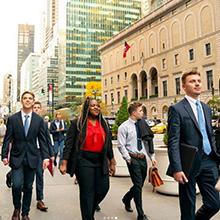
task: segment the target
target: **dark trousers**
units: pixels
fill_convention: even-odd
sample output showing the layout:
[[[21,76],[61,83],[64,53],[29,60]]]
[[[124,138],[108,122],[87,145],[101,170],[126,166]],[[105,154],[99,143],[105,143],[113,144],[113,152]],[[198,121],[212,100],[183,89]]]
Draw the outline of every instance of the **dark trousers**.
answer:
[[[84,165],[80,164],[78,164],[76,170],[76,174],[75,172],[78,181],[80,192],[80,206],[81,210],[82,220],[94,220],[95,209],[99,203],[103,200],[107,193],[109,189],[109,176],[107,175],[103,175],[102,167],[100,166],[85,166],[87,162],[86,163],[86,159],[82,159],[84,160]],[[89,161],[88,164],[92,165]]]
[[[202,160],[201,165],[199,170],[194,172],[189,179],[189,182],[185,184],[179,184],[179,191],[180,197],[179,195],[181,214],[181,220],[208,220],[217,213],[220,207],[219,193],[215,189],[214,187],[218,179],[218,175],[217,162],[205,155],[204,155]],[[202,196],[203,204],[195,214],[196,189],[195,186],[197,182]]]
[[[23,191],[22,210],[22,215],[28,215],[30,210],[31,201],[32,195],[32,189],[34,178],[36,171],[35,169],[31,169],[25,161],[18,169],[12,169],[12,192],[14,208],[17,209],[21,209],[21,201],[22,193]]]
[[[40,157],[39,160],[38,166],[36,172],[36,200],[38,201],[43,200],[43,194],[44,182],[43,175],[44,171],[43,168],[43,164],[42,157]]]
[[[146,178],[147,172],[147,163],[146,158],[141,159],[131,158],[131,164],[129,164],[127,163],[128,168],[131,178],[133,185],[128,192],[124,195],[123,199],[127,202],[130,202],[134,197],[134,200],[136,207],[138,215],[138,219],[139,217],[140,219],[144,216],[144,212],[142,206],[142,189],[144,182]]]

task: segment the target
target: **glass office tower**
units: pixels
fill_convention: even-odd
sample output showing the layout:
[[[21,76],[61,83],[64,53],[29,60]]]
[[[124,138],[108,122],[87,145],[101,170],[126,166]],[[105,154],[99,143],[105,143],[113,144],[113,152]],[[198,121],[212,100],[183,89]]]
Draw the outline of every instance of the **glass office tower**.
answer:
[[[109,39],[114,35],[120,32],[121,30],[130,25],[141,17],[141,0],[68,0],[66,7],[66,38],[65,51],[66,63],[65,76],[62,81],[63,86],[61,85],[62,92],[59,94],[65,98],[65,102],[69,102],[73,101],[75,97],[83,97],[85,90],[85,83],[92,81],[101,81],[101,63],[99,55],[97,51],[98,46]]]

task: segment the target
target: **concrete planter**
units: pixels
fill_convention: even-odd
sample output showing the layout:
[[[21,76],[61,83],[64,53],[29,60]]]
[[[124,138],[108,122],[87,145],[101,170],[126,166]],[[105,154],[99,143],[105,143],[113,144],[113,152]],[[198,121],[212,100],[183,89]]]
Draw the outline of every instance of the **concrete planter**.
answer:
[[[125,160],[123,159],[121,154],[118,149],[118,144],[117,140],[113,140],[112,142],[113,146],[113,150],[115,159],[117,164],[116,165],[116,171],[115,176],[130,176]]]
[[[171,195],[179,195],[178,188],[178,183],[172,178],[166,175],[166,173],[168,166],[169,162],[168,158],[167,147],[165,146],[155,147],[155,153],[156,159],[158,163],[157,164],[158,170],[161,177],[164,182],[164,184],[159,187],[157,187],[155,188],[157,192],[164,194]],[[199,193],[199,190],[197,186],[197,193]]]

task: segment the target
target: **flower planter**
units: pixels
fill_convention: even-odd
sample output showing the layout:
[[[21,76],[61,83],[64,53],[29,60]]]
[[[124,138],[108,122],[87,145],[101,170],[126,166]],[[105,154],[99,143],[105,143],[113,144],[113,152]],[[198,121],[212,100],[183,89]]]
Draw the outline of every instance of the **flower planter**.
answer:
[[[159,187],[157,187],[155,188],[157,192],[164,194],[171,195],[175,195],[175,196],[179,195],[178,188],[178,184],[173,178],[166,175],[166,173],[168,166],[169,162],[168,158],[167,147],[165,146],[160,146],[155,148],[155,155],[156,157],[158,170],[161,177],[164,182],[164,184]],[[198,194],[199,192],[199,190],[197,186],[196,191]]]
[[[129,172],[128,171],[127,165],[124,159],[123,159],[121,154],[118,149],[118,144],[117,140],[113,140],[112,142],[113,146],[114,158],[115,156],[116,164],[116,169],[115,176],[130,176]]]

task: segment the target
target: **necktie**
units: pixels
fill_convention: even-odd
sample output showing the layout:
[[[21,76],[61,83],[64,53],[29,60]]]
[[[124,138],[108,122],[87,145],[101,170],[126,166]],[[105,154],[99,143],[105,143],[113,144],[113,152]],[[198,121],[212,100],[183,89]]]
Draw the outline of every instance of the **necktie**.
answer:
[[[202,134],[203,140],[203,146],[205,154],[209,155],[211,151],[211,148],[207,133],[206,126],[205,118],[204,118],[202,110],[201,105],[198,100],[197,102],[196,100],[196,106],[198,118],[198,122],[200,130]]]
[[[138,124],[138,122],[135,122],[135,126],[137,135],[137,148],[140,152],[142,149],[142,144],[140,130]]]
[[[59,121],[59,129],[62,129],[62,121]]]
[[[29,115],[25,115],[24,118],[25,116],[24,127],[25,135],[26,137],[28,132],[29,126]]]

